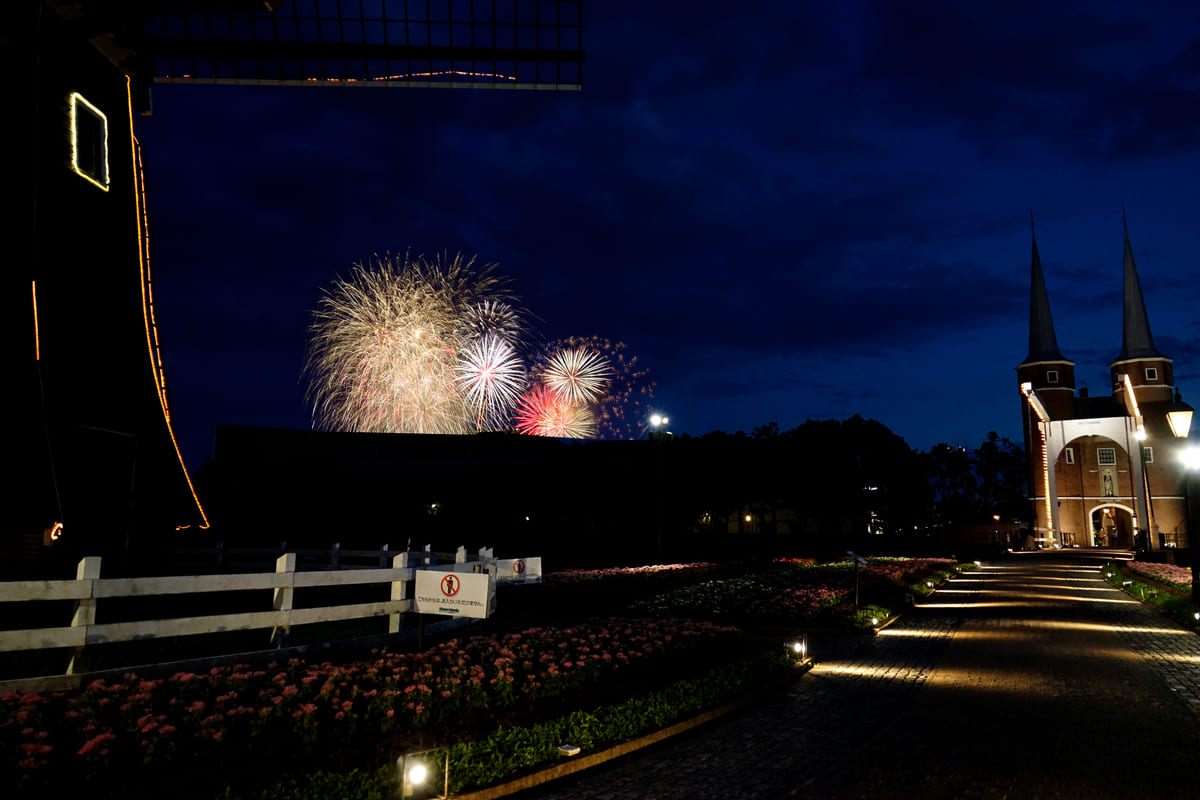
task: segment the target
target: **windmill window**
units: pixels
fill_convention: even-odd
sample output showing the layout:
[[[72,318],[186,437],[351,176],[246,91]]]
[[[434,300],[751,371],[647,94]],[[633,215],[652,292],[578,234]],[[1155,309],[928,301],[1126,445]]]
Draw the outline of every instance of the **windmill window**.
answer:
[[[1074,452],[1073,448],[1065,448],[1065,462],[1068,464],[1074,464],[1075,462]]]
[[[1107,447],[1097,448],[1097,462],[1099,465],[1116,466],[1116,453],[1115,448]]]
[[[1054,370],[1048,370],[1046,373],[1046,377],[1047,383],[1052,384],[1056,384],[1059,382],[1058,371]]]
[[[109,182],[107,124],[106,116],[78,93],[72,93],[69,99],[71,155],[72,170],[105,192],[109,190]]]
[[[1158,381],[1158,373],[1157,368],[1150,367],[1145,369],[1145,375],[1147,381]]]

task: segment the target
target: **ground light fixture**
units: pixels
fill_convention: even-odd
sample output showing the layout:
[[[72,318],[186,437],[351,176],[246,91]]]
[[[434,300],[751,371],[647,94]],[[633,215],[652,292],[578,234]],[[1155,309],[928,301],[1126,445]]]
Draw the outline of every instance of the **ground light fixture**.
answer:
[[[787,651],[796,657],[801,661],[806,661],[808,658],[807,634],[801,634],[795,638],[787,641],[784,646]]]
[[[448,797],[449,771],[449,748],[435,748],[405,753],[396,760],[401,786],[401,797],[417,800],[441,800]],[[441,794],[434,787],[438,782],[436,772],[441,769]]]

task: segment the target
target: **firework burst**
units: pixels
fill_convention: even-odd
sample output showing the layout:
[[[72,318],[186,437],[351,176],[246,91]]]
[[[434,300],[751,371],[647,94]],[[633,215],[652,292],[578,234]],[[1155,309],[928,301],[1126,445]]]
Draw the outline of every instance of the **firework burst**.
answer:
[[[462,354],[456,368],[459,386],[476,414],[476,427],[482,430],[505,428],[510,410],[518,403],[525,384],[525,370],[523,360],[508,342],[489,334],[470,343]]]
[[[624,344],[597,337],[572,337],[553,342],[524,365],[528,313],[516,305],[506,279],[493,275],[493,265],[477,268],[473,259],[412,259],[407,254],[401,259],[377,258],[369,265],[356,264],[348,280],[338,279],[323,295],[310,327],[307,401],[312,404],[314,427],[339,431],[456,434],[516,428],[520,433],[571,438],[633,438],[653,396],[653,384]]]
[[[574,347],[550,353],[542,377],[545,385],[574,404],[585,405],[596,401],[603,395],[613,376],[613,371],[606,358],[594,350],[584,347]]]
[[[467,309],[461,320],[468,338],[479,339],[489,336],[494,336],[515,347],[519,343],[526,332],[527,326],[522,313],[509,304],[490,300],[486,300]]]
[[[314,428],[349,431],[436,433],[465,433],[475,429],[480,417],[478,403],[464,392],[459,370],[462,354],[471,352],[470,326],[462,322],[470,309],[489,303],[504,303],[511,299],[505,279],[494,277],[491,265],[476,269],[473,259],[436,260],[412,259],[406,254],[403,259],[377,258],[372,266],[356,265],[348,280],[339,279],[324,295],[311,325],[307,371],[309,378],[308,399],[313,408]]]
[[[572,370],[563,370],[564,362],[568,363],[579,356],[566,357],[567,353],[594,353],[596,363],[604,363],[603,383],[585,403],[593,415],[596,435],[605,438],[621,439],[636,438],[640,432],[640,426],[653,400],[654,382],[649,379],[649,370],[640,366],[637,357],[628,355],[626,344],[595,336],[583,337],[571,337],[550,342],[530,370],[532,382],[539,385],[552,386],[556,383],[568,382],[566,377]],[[574,369],[581,382],[583,369]]]
[[[577,405],[545,386],[536,386],[520,399],[514,415],[517,430],[522,434],[567,438],[589,438],[595,434],[595,420],[591,411],[585,406]]]

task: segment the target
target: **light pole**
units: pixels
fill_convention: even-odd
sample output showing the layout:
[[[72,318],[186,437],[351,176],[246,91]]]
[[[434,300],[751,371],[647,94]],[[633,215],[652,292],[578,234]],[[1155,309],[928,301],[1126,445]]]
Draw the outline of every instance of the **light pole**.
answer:
[[[1192,475],[1200,465],[1200,448],[1186,444],[1182,451],[1180,459],[1184,469],[1184,491],[1185,515],[1188,547],[1192,576],[1192,602],[1200,605],[1200,561],[1197,557],[1197,537],[1195,529],[1196,516],[1194,506],[1192,486]],[[1173,408],[1166,413],[1167,419],[1173,434],[1177,439],[1187,440],[1190,432],[1193,410],[1184,404],[1177,393]]]
[[[662,523],[663,509],[662,486],[662,448],[663,426],[669,423],[669,417],[656,413],[650,416],[649,422],[654,431],[649,432],[650,437],[655,441],[656,455],[656,540],[658,551],[662,550]]]
[[[1200,558],[1198,558],[1197,547],[1196,519],[1197,515],[1195,505],[1193,487],[1193,475],[1200,466],[1200,447],[1194,446],[1187,446],[1184,451],[1182,457],[1185,471],[1184,486],[1186,510],[1186,527],[1188,540],[1189,558],[1191,563],[1192,581],[1192,599],[1194,604],[1200,606]]]

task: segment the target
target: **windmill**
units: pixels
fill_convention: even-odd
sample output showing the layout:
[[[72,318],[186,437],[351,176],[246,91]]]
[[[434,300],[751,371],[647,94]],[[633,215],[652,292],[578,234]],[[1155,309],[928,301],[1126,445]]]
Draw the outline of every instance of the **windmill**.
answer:
[[[0,11],[0,64],[5,68],[6,142],[11,165],[8,186],[19,202],[11,223],[3,292],[15,329],[2,345],[13,383],[8,452],[18,471],[0,530],[0,563],[23,563],[46,554],[52,540],[69,552],[129,555],[174,529],[209,524],[174,440],[166,379],[154,312],[152,267],[142,155],[135,133],[135,117],[151,112],[151,86],[156,83],[557,90],[580,90],[583,63],[581,0],[15,0]]]

